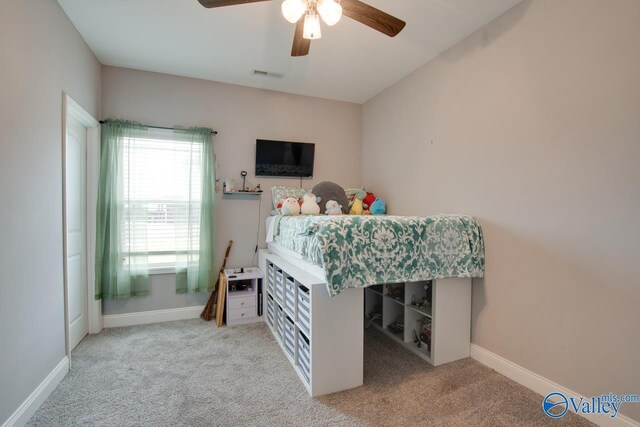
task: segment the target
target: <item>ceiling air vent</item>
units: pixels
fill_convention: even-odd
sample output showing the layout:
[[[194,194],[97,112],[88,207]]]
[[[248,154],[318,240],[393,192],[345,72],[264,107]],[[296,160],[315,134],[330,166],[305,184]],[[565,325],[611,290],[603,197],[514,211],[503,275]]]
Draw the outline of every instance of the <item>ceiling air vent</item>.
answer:
[[[273,72],[261,70],[253,70],[252,75],[254,76],[268,78],[282,79],[283,78],[285,74],[283,73]]]

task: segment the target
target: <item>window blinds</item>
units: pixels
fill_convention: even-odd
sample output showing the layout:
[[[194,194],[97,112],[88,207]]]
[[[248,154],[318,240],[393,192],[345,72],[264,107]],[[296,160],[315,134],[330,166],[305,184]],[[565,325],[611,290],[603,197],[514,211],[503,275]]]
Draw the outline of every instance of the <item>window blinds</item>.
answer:
[[[173,266],[179,261],[186,261],[188,253],[192,253],[188,260],[197,260],[199,247],[203,144],[169,139],[171,134],[159,131],[154,133],[148,138],[124,138],[121,145],[122,153],[122,171],[118,174],[121,178],[122,205],[123,218],[121,231],[122,252],[131,259],[124,261],[133,265],[137,264],[136,255],[151,267]]]

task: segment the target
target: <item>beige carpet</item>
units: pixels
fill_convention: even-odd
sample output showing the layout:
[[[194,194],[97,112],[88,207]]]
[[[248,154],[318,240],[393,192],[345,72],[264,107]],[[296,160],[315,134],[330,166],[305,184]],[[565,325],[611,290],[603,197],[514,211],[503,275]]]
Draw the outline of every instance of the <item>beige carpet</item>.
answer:
[[[197,319],[133,327],[108,329],[98,335],[85,338],[72,354],[72,370],[29,422],[34,426],[404,426],[524,426],[592,425],[582,418],[569,413],[559,420],[548,419],[541,409],[541,397],[470,359],[435,368],[397,345],[379,332],[371,329],[365,332],[365,386],[356,389],[315,399],[309,397],[284,355],[264,324],[217,329],[214,325]]]

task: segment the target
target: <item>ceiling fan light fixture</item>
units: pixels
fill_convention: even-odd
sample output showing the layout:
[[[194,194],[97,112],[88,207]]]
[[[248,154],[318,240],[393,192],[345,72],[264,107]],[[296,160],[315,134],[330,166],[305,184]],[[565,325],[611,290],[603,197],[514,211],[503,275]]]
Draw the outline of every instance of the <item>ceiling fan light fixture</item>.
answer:
[[[295,23],[304,15],[307,10],[308,6],[306,0],[284,0],[281,7],[283,15],[287,21],[291,23]]]
[[[317,5],[317,10],[323,20],[328,26],[332,26],[339,22],[342,15],[342,7],[334,0],[318,0]]]
[[[317,13],[311,11],[306,14],[304,24],[303,34],[303,38],[311,40],[317,39],[321,39],[321,34],[320,19]]]

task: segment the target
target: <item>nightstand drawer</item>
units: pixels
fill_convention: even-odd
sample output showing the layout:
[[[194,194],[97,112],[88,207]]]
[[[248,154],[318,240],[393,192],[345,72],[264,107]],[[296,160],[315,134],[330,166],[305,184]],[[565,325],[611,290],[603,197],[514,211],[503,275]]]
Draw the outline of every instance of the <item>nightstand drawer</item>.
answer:
[[[256,307],[256,296],[248,296],[246,297],[229,298],[229,309],[235,309],[247,307]]]
[[[257,317],[256,306],[252,307],[242,308],[229,310],[228,317],[229,315],[229,320],[239,320]]]

